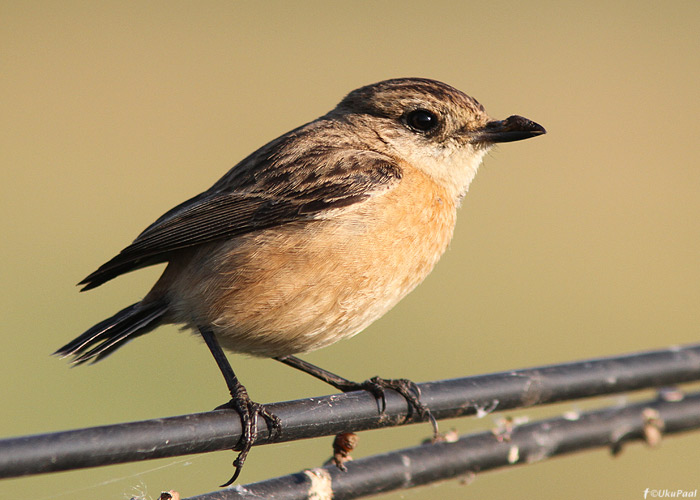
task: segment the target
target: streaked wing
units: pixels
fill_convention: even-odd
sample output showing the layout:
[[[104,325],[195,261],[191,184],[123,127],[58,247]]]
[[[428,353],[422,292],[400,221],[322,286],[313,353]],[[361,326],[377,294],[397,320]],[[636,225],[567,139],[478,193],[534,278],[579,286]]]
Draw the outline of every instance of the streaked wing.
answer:
[[[149,227],[130,245],[79,283],[87,291],[121,274],[143,267],[166,261],[173,251],[280,225],[291,222],[318,219],[329,210],[352,205],[391,188],[401,177],[401,169],[387,157],[370,151],[340,149],[323,154],[324,162],[314,155],[316,162],[312,167],[301,158],[287,164],[283,161],[272,162],[263,169],[241,163],[209,190],[174,208]],[[233,173],[245,175],[232,186]],[[253,173],[256,181],[249,182]]]

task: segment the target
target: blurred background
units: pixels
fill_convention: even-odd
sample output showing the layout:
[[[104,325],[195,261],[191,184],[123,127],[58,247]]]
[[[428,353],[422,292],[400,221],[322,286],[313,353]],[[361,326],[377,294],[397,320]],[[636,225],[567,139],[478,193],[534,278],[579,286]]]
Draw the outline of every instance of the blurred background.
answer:
[[[74,285],[136,237],[140,231],[171,207],[207,188],[240,159],[269,140],[330,110],[350,89],[388,78],[419,75],[444,81],[477,98],[495,118],[519,113],[546,126],[547,136],[497,147],[486,159],[462,206],[453,244],[429,278],[391,312],[358,336],[304,358],[354,380],[380,375],[428,381],[650,349],[698,341],[700,320],[700,113],[699,2],[573,2],[249,2],[142,1],[0,1],[0,123],[2,231],[2,331],[0,338],[0,437],[6,437],[205,411],[227,401],[227,392],[209,352],[195,337],[168,326],[137,340],[102,363],[73,369],[50,353],[87,328],[145,295],[163,267],[135,272],[81,295]],[[700,433],[667,438],[656,451],[635,443],[613,460],[606,449],[480,475],[468,487],[455,481],[393,494],[385,498],[641,498],[644,488],[697,489]],[[0,481],[0,497],[42,499],[157,498],[161,490],[176,489],[185,497],[213,490],[231,475],[232,452],[217,453]],[[273,361],[231,356],[233,365],[255,401],[270,402],[331,393],[330,387]],[[254,448],[239,481],[246,483],[317,466],[331,456],[331,438]],[[355,458],[417,444],[431,432],[428,424],[361,434]],[[493,428],[495,417],[442,422],[441,428],[468,432]],[[537,418],[543,410],[522,410],[511,415]],[[563,404],[557,412],[591,405]]]

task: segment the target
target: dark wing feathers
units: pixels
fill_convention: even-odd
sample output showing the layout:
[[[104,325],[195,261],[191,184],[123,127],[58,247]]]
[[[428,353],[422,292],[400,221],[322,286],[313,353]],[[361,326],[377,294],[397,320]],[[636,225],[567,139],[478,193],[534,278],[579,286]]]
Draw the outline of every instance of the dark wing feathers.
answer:
[[[294,221],[311,220],[321,217],[327,210],[347,206],[364,200],[373,195],[390,189],[401,177],[401,170],[386,156],[370,151],[339,148],[334,151],[326,150],[324,155],[306,155],[265,161],[252,155],[232,170],[208,191],[197,196],[172,209],[141,233],[135,241],[116,256],[80,282],[84,290],[91,289],[121,274],[143,267],[167,261],[173,251],[280,225]]]

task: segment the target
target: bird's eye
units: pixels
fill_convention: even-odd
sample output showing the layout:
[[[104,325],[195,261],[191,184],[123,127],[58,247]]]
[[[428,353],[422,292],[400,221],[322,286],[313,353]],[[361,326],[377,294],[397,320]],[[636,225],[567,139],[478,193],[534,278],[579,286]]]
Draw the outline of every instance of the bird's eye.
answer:
[[[436,114],[430,111],[423,109],[418,109],[410,112],[405,116],[405,122],[412,130],[420,132],[429,132],[438,126],[438,118]]]

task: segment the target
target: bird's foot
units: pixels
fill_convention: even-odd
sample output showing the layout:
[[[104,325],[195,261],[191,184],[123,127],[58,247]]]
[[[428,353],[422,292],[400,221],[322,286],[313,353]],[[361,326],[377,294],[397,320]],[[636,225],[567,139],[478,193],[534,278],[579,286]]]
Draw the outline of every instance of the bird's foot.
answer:
[[[255,402],[250,399],[244,386],[239,384],[232,393],[232,400],[216,408],[216,410],[225,409],[233,409],[239,413],[242,425],[242,433],[239,441],[233,451],[240,451],[233,463],[235,469],[233,477],[220,487],[226,487],[232,484],[238,477],[242,469],[249,452],[256,440],[258,435],[257,425],[258,423],[258,417],[262,417],[266,420],[271,440],[279,435],[281,431],[281,421],[277,416],[270,412],[261,404]]]
[[[384,415],[386,408],[386,396],[385,389],[391,389],[399,393],[407,402],[411,412],[415,411],[420,416],[422,420],[429,420],[433,429],[433,433],[435,437],[439,436],[437,421],[431,413],[427,405],[420,401],[421,392],[417,384],[407,379],[386,379],[375,376],[363,382],[354,382],[348,381],[336,387],[344,392],[348,392],[358,390],[365,390],[371,393],[377,400],[380,404],[380,413]]]

